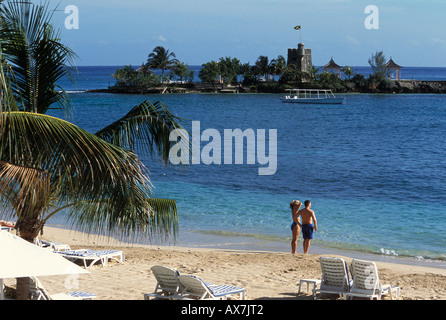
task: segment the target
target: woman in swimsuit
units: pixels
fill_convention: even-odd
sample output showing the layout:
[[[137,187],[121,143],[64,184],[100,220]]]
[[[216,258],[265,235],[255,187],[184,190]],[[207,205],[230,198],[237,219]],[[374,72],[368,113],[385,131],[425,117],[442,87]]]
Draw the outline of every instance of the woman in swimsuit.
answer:
[[[291,248],[291,252],[292,254],[296,254],[297,242],[300,232],[300,225],[301,227],[300,221],[298,216],[298,212],[300,208],[303,204],[297,200],[293,200],[290,204],[290,207],[292,211],[292,216],[293,222],[291,225],[292,235]]]

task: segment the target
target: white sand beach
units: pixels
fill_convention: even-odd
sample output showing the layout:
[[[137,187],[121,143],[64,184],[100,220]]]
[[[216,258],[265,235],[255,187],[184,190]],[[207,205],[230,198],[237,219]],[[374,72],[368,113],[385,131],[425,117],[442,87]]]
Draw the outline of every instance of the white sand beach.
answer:
[[[126,244],[106,237],[90,236],[83,233],[62,229],[46,227],[43,239],[69,244],[73,249],[86,248],[102,248],[123,250],[125,254],[125,263],[112,262],[104,267],[99,264],[89,268],[90,274],[82,275],[74,282],[66,276],[40,277],[41,282],[51,294],[76,290],[80,290],[96,294],[98,300],[143,300],[143,293],[152,293],[157,282],[149,269],[155,265],[161,265],[176,269],[183,274],[195,275],[207,281],[219,284],[230,284],[246,288],[246,300],[260,299],[275,300],[281,299],[301,300],[312,299],[311,292],[306,293],[306,285],[299,295],[298,290],[299,280],[305,278],[321,278],[321,271],[319,261],[320,254],[294,254],[286,253],[238,251],[155,246]],[[446,269],[432,268],[422,266],[377,262],[381,282],[399,286],[401,290],[400,300],[440,300],[446,298]],[[351,261],[351,257],[344,257],[347,262]],[[337,256],[324,254],[323,256]]]

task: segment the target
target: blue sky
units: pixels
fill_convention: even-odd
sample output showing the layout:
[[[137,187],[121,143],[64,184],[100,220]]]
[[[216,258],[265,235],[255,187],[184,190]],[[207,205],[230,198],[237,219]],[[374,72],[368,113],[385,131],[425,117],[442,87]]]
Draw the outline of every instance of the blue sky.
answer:
[[[80,56],[77,65],[139,65],[147,59],[147,55],[157,46],[162,46],[175,53],[179,60],[190,65],[198,65],[227,56],[237,58],[244,62],[254,63],[261,54],[273,59],[280,55],[286,56],[288,48],[296,48],[301,36],[306,48],[312,48],[313,64],[318,66],[327,63],[331,57],[340,65],[365,66],[372,53],[382,50],[387,58],[391,57],[401,66],[419,66],[446,67],[446,23],[444,17],[446,10],[446,1],[440,0],[288,0],[145,0],[108,1],[97,0],[54,0],[49,3],[54,6],[58,3],[60,11],[55,14],[54,23],[61,28],[62,40]],[[79,29],[66,29],[63,24],[68,15],[64,13],[64,7],[74,4],[79,10]],[[379,10],[379,29],[367,29],[363,23],[369,15],[363,11],[369,5],[375,5]],[[302,25],[301,31],[293,30],[294,25]]]

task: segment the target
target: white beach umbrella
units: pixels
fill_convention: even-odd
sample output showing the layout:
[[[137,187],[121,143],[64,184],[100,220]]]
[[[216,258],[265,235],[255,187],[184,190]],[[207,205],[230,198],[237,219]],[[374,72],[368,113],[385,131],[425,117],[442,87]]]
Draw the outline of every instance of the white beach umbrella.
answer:
[[[19,237],[7,232],[0,231],[0,279],[9,278],[17,278],[21,277],[59,275],[68,274],[78,274],[89,273],[88,271],[67,260],[62,256],[47,249],[42,248],[26,241]]]
[[[5,231],[0,231],[0,300],[4,300],[3,287],[3,279],[8,278],[15,278],[35,276],[41,276],[90,273],[88,271],[67,260],[62,256],[49,250],[30,243],[17,236]]]

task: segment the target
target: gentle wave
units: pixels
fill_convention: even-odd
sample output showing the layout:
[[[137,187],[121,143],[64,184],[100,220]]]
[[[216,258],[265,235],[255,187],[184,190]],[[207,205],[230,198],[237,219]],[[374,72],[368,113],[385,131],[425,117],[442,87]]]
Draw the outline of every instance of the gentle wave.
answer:
[[[445,253],[424,251],[422,252],[413,250],[413,251],[402,249],[382,248],[371,246],[357,244],[345,243],[340,243],[324,241],[319,241],[318,244],[328,248],[340,249],[341,250],[352,251],[364,253],[384,256],[389,257],[412,258],[417,260],[430,261],[446,261],[446,257]]]
[[[64,91],[69,94],[80,93],[85,93],[88,91],[84,90],[71,90],[67,91]]]
[[[446,254],[435,252],[419,252],[406,250],[402,250],[386,248],[380,248],[371,246],[349,243],[331,242],[317,239],[312,241],[313,244],[327,248],[331,248],[341,250],[359,252],[369,254],[379,255],[391,257],[412,258],[422,261],[431,261],[435,260],[442,261],[446,261]],[[252,234],[235,232],[224,230],[195,230],[194,233],[202,234],[205,235],[232,238],[250,238],[263,241],[288,243],[291,239],[291,237],[283,237],[267,234]]]
[[[253,238],[258,240],[275,241],[280,241],[291,240],[290,238],[282,237],[274,235],[264,234],[253,234],[241,233],[229,231],[221,230],[217,231],[203,230],[197,230],[192,232],[208,235],[222,236],[229,237],[242,237]]]

